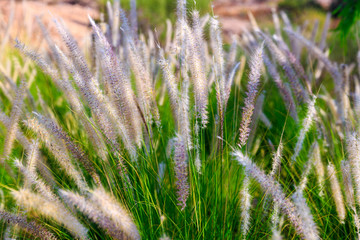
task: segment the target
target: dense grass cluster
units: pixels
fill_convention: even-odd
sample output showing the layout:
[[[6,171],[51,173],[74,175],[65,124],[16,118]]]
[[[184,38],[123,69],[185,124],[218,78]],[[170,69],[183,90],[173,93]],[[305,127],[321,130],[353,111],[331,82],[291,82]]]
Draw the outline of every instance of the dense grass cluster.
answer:
[[[309,37],[306,33],[309,27],[293,25],[285,13],[273,12],[274,32],[260,29],[251,14],[253,30],[234,37],[229,47],[224,48],[220,24],[216,17],[188,10],[186,0],[178,0],[176,26],[168,25],[165,43],[159,43],[157,32],[139,33],[134,0],[128,18],[117,2],[108,5],[107,21],[96,22],[88,17],[93,30],[90,48],[81,49],[60,19],[54,19],[54,24],[63,41],[56,44],[45,27],[39,22],[48,50],[41,54],[17,40],[15,46],[21,54],[1,64],[0,98],[1,146],[1,234],[3,238],[40,239],[290,239],[359,239],[360,225],[358,211],[360,200],[360,88],[356,64],[339,64],[329,59],[326,39],[330,19],[329,15],[321,31],[315,23]],[[314,41],[319,31],[321,36],[320,42]]]

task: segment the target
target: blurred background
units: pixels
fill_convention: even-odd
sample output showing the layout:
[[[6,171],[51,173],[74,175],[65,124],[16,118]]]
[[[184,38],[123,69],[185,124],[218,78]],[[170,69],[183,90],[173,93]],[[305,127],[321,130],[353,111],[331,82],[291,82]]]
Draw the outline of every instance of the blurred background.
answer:
[[[358,33],[356,23],[359,18],[360,1],[356,0],[212,0],[189,0],[188,9],[198,9],[201,14],[218,15],[222,25],[225,42],[231,41],[231,36],[240,34],[251,28],[249,12],[252,13],[260,27],[272,31],[272,10],[285,11],[292,22],[302,26],[302,31],[311,31],[313,24],[319,24],[319,29],[322,29],[327,13],[331,13],[331,19],[329,39],[329,48],[340,45],[344,47],[344,51],[336,51],[334,58],[343,61],[352,59],[343,57],[349,53],[347,49],[358,48]],[[91,16],[98,21],[106,17],[106,0],[0,0],[0,25],[2,29],[1,34],[5,34],[2,38],[6,40],[3,44],[13,41],[17,37],[35,46],[41,37],[37,28],[36,17],[41,19],[55,36],[56,32],[51,23],[52,17],[60,17],[80,44],[89,36],[90,29],[87,15]],[[139,21],[139,27],[145,34],[149,29],[157,32],[160,42],[164,39],[167,20],[174,21],[176,13],[176,0],[137,0],[137,5]],[[121,0],[121,6],[126,10],[130,10],[130,0]]]

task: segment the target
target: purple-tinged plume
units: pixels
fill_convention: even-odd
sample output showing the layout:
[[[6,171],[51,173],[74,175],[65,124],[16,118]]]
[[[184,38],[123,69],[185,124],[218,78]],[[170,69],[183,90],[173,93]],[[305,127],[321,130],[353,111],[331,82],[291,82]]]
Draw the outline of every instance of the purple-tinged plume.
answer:
[[[245,167],[245,172],[250,176],[257,180],[257,181],[266,192],[268,194],[272,197],[275,203],[278,204],[279,208],[286,214],[290,221],[296,229],[297,233],[305,239],[307,239],[307,232],[295,206],[285,195],[282,189],[280,184],[270,176],[267,175],[253,163],[249,157],[245,155],[240,151],[236,151],[232,154],[236,157],[236,159],[241,165]]]
[[[177,178],[176,185],[178,190],[177,195],[178,193],[178,201],[180,202],[177,204],[181,206],[181,210],[184,210],[186,206],[186,201],[188,197],[189,193],[188,172],[188,163],[187,161],[188,159],[186,143],[182,137],[181,136],[177,136],[174,140],[174,152],[175,170],[176,180]]]

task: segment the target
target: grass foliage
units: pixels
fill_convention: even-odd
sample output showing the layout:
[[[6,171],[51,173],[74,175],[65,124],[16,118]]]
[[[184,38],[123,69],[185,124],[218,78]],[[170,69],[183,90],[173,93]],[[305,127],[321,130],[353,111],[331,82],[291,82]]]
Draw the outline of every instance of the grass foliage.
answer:
[[[0,136],[1,156],[0,201],[1,237],[24,239],[318,239],[359,239],[358,205],[360,201],[360,149],[359,124],[360,108],[359,63],[340,64],[329,59],[326,39],[330,17],[321,25],[294,26],[284,12],[273,12],[274,25],[271,33],[260,29],[254,19],[252,31],[233,37],[232,43],[224,50],[220,24],[215,16],[201,15],[183,0],[177,0],[175,26],[168,25],[164,43],[159,43],[154,32],[140,33],[135,2],[126,14],[117,3],[108,3],[106,20],[97,24],[89,18],[93,30],[90,47],[79,47],[60,19],[53,21],[63,42],[54,42],[45,27],[41,29],[50,51],[35,51],[18,40],[14,43],[18,51],[5,56],[1,65],[0,98]]]

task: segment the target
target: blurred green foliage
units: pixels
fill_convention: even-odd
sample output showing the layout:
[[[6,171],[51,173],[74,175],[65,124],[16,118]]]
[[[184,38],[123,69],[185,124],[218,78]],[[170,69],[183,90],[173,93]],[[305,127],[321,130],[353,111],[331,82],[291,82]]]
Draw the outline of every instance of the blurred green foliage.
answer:
[[[360,20],[360,1],[358,0],[338,0],[333,8],[334,9],[333,14],[336,15],[341,18],[341,20],[336,30],[339,32],[341,37],[344,43],[351,30],[355,25],[356,22]]]
[[[319,8],[319,5],[313,0],[283,0],[279,3],[278,7],[286,11],[301,11],[305,8],[310,8],[308,7],[315,8]]]
[[[176,16],[176,0],[137,0],[138,17],[139,23],[141,28],[146,29],[156,26],[161,28],[165,27],[165,23],[167,19],[174,21]],[[188,1],[188,10],[197,9],[202,14],[206,13],[211,12],[211,0],[194,0],[192,1]],[[121,0],[121,6],[126,10],[130,10],[130,0]],[[106,0],[100,0],[100,10],[105,13],[106,4]],[[113,0],[110,1],[113,2]]]

